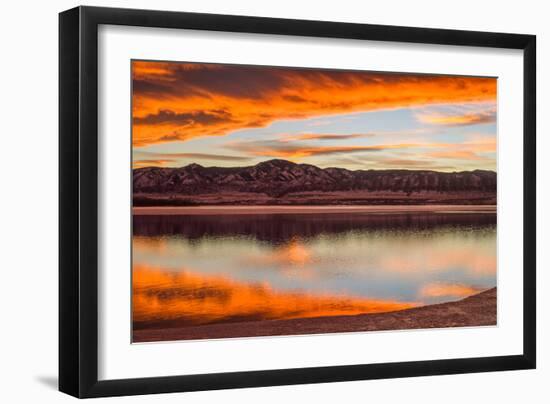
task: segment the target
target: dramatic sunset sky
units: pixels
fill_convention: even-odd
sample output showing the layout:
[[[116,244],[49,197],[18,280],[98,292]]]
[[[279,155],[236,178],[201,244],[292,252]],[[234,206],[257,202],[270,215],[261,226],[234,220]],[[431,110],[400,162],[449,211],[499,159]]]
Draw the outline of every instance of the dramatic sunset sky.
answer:
[[[273,158],[278,158],[325,167],[341,167],[351,169],[386,169],[395,168],[455,171],[478,169],[496,170],[496,79],[412,74],[208,64],[133,61],[133,167],[155,166],[176,167],[197,163],[206,166],[248,166]]]

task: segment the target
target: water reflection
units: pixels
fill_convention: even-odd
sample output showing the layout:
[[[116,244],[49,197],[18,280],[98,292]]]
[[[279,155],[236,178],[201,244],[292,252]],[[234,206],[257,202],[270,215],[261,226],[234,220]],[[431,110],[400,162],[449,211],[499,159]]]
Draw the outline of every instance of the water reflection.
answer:
[[[187,238],[191,240],[200,239],[206,236],[244,236],[271,243],[286,242],[294,238],[306,239],[322,234],[333,234],[344,233],[354,230],[394,230],[414,231],[427,230],[440,227],[482,227],[490,225],[496,225],[496,215],[485,213],[460,213],[454,214],[434,213],[396,214],[349,213],[345,214],[269,214],[247,215],[230,214],[226,215],[134,215],[133,226],[134,236],[147,236],[152,237],[173,235]]]
[[[237,282],[223,276],[199,275],[195,271],[183,268],[174,274],[161,269],[134,265],[133,284],[134,329],[153,328],[158,327],[162,328],[217,323],[287,318],[299,318],[384,312],[411,307],[415,304],[399,302],[318,294],[313,295],[297,292],[283,292],[274,290],[268,283],[249,283]]]
[[[419,305],[459,299],[496,285],[496,216],[492,214],[450,214],[432,213],[410,214],[371,214],[353,213],[338,215],[301,214],[194,216],[134,216],[133,263],[133,288],[134,328],[160,328],[202,324],[270,319],[293,318],[389,311]]]

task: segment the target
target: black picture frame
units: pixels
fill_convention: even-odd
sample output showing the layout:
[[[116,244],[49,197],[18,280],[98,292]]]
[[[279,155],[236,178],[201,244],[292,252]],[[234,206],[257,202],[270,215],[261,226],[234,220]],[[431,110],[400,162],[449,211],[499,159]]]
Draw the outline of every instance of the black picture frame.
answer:
[[[464,31],[271,18],[109,8],[78,7],[59,14],[59,322],[59,390],[80,398],[298,384],[511,370],[536,368],[536,161],[536,36],[530,35]],[[523,217],[524,221],[523,248],[523,351],[521,355],[322,367],[188,375],[100,381],[98,377],[98,92],[98,28],[100,24],[201,30],[382,41],[517,49],[522,50],[524,59],[523,130],[524,151],[523,160]]]

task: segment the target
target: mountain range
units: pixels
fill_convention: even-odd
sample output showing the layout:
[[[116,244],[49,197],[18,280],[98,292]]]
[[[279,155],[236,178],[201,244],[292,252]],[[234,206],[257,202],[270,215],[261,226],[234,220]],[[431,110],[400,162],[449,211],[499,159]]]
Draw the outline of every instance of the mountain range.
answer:
[[[152,200],[156,200],[160,205],[171,204],[180,205],[201,203],[200,195],[211,195],[201,202],[220,204],[257,200],[258,204],[273,203],[285,203],[295,196],[307,196],[310,200],[312,195],[326,202],[334,199],[342,202],[343,195],[355,195],[351,198],[343,198],[353,203],[365,203],[365,198],[373,199],[372,203],[385,203],[375,196],[385,194],[391,194],[400,200],[407,199],[421,203],[426,203],[418,194],[432,195],[439,201],[448,199],[446,195],[467,203],[470,195],[475,203],[496,203],[497,174],[493,171],[481,170],[454,172],[441,172],[426,170],[352,170],[341,168],[321,168],[307,164],[297,164],[286,160],[274,159],[251,166],[241,167],[204,167],[198,164],[191,164],[180,168],[148,167],[133,169],[134,205],[149,205]],[[232,195],[231,200],[224,199],[222,195]],[[218,195],[218,202],[212,197]],[[247,196],[244,199],[236,195]],[[167,196],[172,202],[166,201]]]

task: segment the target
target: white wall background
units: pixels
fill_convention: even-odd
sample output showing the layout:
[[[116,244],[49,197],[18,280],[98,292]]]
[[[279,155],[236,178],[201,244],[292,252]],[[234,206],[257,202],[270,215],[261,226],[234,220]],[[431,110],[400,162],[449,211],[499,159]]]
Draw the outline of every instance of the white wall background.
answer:
[[[0,292],[1,323],[0,334],[0,401],[10,403],[28,402],[53,403],[69,402],[71,398],[56,391],[57,377],[57,71],[57,13],[79,3],[62,0],[55,3],[34,1],[8,2],[2,10],[0,79],[1,127],[1,236],[3,241]],[[221,0],[179,1],[159,0],[153,1],[90,1],[88,5],[158,9],[401,25],[526,33],[538,35],[538,208],[538,337],[539,341],[538,370],[511,372],[313,385],[117,398],[108,401],[133,403],[180,402],[197,403],[238,402],[244,403],[317,402],[399,402],[416,403],[513,402],[546,403],[550,396],[546,385],[550,379],[550,323],[547,319],[550,306],[550,276],[545,269],[550,263],[550,236],[544,227],[550,225],[548,210],[541,209],[550,203],[550,191],[546,187],[550,163],[541,152],[550,147],[550,120],[545,112],[550,109],[550,78],[543,73],[550,71],[550,32],[546,2],[531,0],[516,2],[463,0],[459,2],[390,0],[373,2],[342,0],[335,2],[297,0],[287,1]]]

